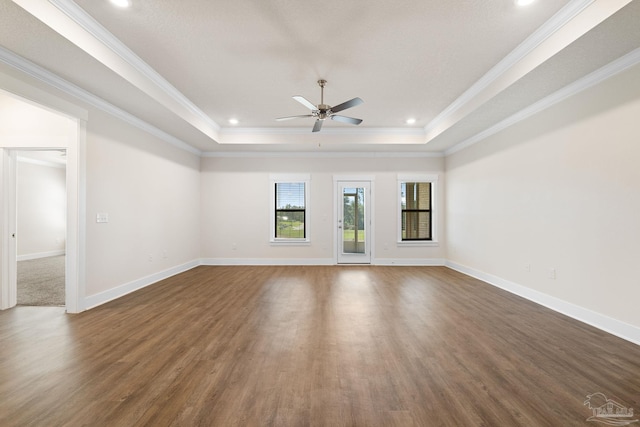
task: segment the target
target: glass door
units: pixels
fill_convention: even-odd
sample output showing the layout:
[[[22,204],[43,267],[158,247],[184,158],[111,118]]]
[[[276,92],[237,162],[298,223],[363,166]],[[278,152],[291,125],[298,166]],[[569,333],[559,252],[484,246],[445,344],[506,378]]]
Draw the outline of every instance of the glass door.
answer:
[[[366,264],[371,263],[370,242],[372,234],[370,216],[370,182],[348,182],[338,181],[338,217],[337,221],[338,263],[355,263]]]

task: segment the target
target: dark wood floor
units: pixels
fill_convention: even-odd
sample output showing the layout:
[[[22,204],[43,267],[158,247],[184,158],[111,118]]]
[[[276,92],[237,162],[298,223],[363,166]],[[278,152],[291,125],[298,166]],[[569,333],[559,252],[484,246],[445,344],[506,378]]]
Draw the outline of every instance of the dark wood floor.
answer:
[[[315,425],[338,426],[554,426],[595,425],[585,421],[592,413],[583,403],[589,393],[599,392],[640,414],[640,347],[604,333],[444,267],[200,267],[79,315],[66,315],[61,308],[18,307],[0,313],[0,426],[154,426]]]

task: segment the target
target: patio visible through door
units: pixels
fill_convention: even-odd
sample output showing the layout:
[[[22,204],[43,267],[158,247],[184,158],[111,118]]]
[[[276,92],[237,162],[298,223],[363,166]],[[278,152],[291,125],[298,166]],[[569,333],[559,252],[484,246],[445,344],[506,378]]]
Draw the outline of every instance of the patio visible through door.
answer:
[[[352,182],[338,181],[337,185],[338,193],[338,204],[337,233],[338,251],[337,262],[341,264],[369,264],[371,260],[371,239],[372,233],[370,215],[370,200],[371,184],[367,181],[356,181]]]

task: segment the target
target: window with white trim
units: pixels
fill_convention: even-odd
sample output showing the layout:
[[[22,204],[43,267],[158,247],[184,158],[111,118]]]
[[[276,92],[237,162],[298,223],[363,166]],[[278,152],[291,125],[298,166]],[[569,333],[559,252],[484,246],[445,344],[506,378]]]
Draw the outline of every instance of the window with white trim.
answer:
[[[271,193],[271,213],[270,242],[275,243],[292,244],[309,242],[309,175],[270,175]]]
[[[437,242],[435,230],[436,230],[436,218],[434,206],[435,196],[437,185],[437,176],[431,175],[398,175],[398,182],[399,201],[398,206],[398,240],[399,244],[428,245]]]

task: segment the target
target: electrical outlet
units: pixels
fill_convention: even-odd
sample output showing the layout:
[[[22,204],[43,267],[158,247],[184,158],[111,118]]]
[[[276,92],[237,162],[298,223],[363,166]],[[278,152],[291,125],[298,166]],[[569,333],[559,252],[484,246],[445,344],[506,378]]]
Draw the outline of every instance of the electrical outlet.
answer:
[[[553,280],[557,279],[556,278],[556,270],[555,268],[551,268],[549,272],[549,278]]]
[[[531,264],[526,264],[524,267],[524,271],[528,273],[532,272],[531,271]]]
[[[148,260],[149,262],[153,262],[153,254],[149,254],[148,256]]]
[[[109,221],[109,217],[108,213],[97,213],[96,216],[96,223],[108,223]]]

